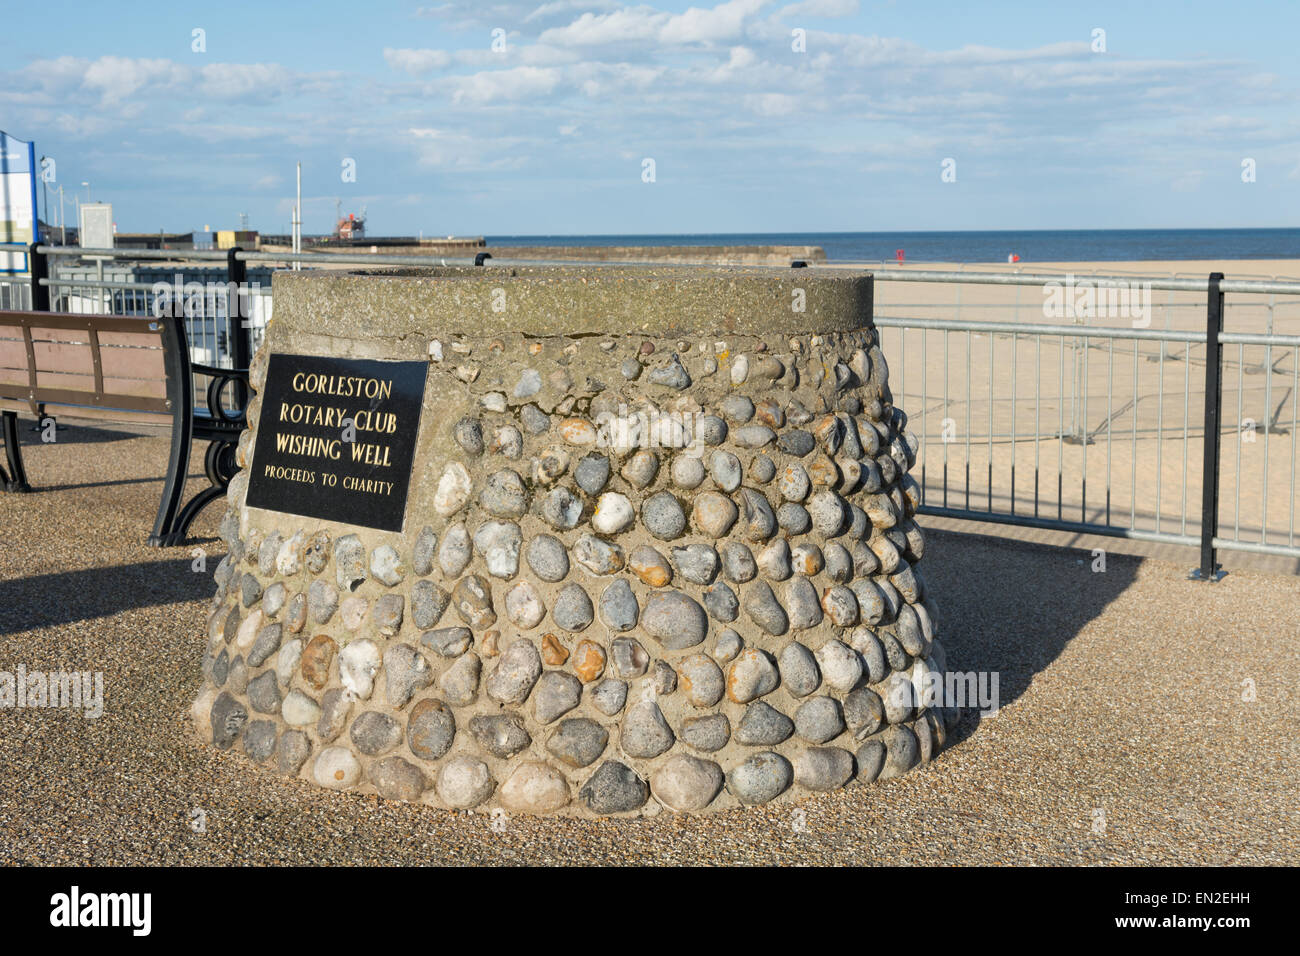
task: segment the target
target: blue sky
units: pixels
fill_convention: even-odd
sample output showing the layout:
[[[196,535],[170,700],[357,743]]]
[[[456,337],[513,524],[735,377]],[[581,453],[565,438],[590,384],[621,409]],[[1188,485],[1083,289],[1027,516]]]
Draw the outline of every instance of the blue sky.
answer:
[[[122,232],[236,227],[241,212],[262,232],[288,232],[296,161],[303,161],[306,232],[330,230],[338,199],[346,212],[367,207],[371,234],[514,234],[1295,226],[1300,203],[1300,59],[1294,55],[1300,5],[1289,3],[974,3],[813,0],[627,4],[611,0],[248,3],[10,4],[0,45],[0,127],[54,158],[63,188],[111,201]],[[505,31],[505,52],[493,51],[493,30]],[[1255,182],[1242,182],[1244,160],[1253,160]],[[794,30],[805,30],[805,50],[793,50]],[[355,183],[341,177],[348,159],[355,161]],[[654,182],[642,181],[646,159],[654,160]],[[193,51],[195,29],[204,30],[204,51]]]

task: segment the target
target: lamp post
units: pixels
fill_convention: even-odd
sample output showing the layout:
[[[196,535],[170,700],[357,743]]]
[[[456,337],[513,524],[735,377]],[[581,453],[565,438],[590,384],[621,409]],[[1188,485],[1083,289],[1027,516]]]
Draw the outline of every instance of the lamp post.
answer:
[[[61,184],[57,187],[57,191],[59,198],[59,220],[61,232],[60,245],[66,246],[66,220],[64,203],[65,199],[63,186]]]
[[[294,209],[294,218],[292,246],[296,257],[291,268],[295,271],[299,271],[301,267],[302,236],[301,232],[302,226],[301,168],[301,162],[299,161],[296,168],[296,178],[297,182],[296,201]]]
[[[40,162],[44,204],[46,220],[50,219],[48,179],[45,174],[45,163],[48,157],[42,155]],[[48,237],[37,236],[38,241],[48,241]],[[36,220],[39,226],[39,215]],[[46,222],[47,227],[53,224]],[[35,231],[39,234],[39,228]]]

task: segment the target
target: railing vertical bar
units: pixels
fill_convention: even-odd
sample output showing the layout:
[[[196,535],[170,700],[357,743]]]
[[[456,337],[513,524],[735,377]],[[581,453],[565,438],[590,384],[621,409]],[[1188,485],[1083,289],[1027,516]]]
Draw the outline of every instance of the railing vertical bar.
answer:
[[[993,508],[993,424],[993,387],[994,345],[995,335],[991,333],[988,336],[989,349],[988,364],[988,433],[987,492],[987,510],[992,514]]]
[[[906,389],[906,328],[898,328],[899,338],[899,393],[903,398],[903,408],[911,407],[907,404]],[[884,349],[882,341],[881,347],[883,353]]]
[[[1206,322],[1206,366],[1204,422],[1201,550],[1201,563],[1197,573],[1200,579],[1210,582],[1217,580],[1218,570],[1214,540],[1218,529],[1220,478],[1220,440],[1222,409],[1222,345],[1220,338],[1223,331],[1223,295],[1220,285],[1223,273],[1210,273],[1208,282]]]
[[[1017,420],[1018,390],[1017,377],[1018,353],[1018,335],[1013,331],[1011,349],[1012,373],[1011,426],[1010,511],[1012,515],[1016,515],[1016,496],[1015,483],[1017,456],[1016,426]],[[1018,317],[1018,295],[1017,297],[1017,319]]]
[[[1296,347],[1293,352],[1293,384],[1291,396],[1293,414],[1291,429],[1291,472],[1288,544],[1294,547],[1296,524],[1295,514],[1296,506],[1297,438],[1298,412],[1300,408],[1300,347]]]
[[[973,332],[968,329],[966,333],[966,390],[965,413],[966,420],[965,435],[965,509],[970,511],[971,443],[971,435],[973,423],[971,389],[971,357],[973,349]]]
[[[1240,540],[1240,524],[1242,469],[1241,465],[1242,455],[1242,441],[1241,426],[1243,415],[1244,389],[1244,345],[1239,344],[1239,349],[1237,369],[1238,387],[1238,398],[1237,415],[1235,428],[1236,436],[1236,471],[1234,475],[1234,495],[1235,499],[1234,520],[1234,540]]]
[[[1057,431],[1058,451],[1058,470],[1057,475],[1058,497],[1057,520],[1063,520],[1063,464],[1065,385],[1065,360],[1066,340],[1062,336],[1060,344],[1058,392],[1058,427]]]
[[[929,331],[925,329],[920,330],[921,340],[921,434],[923,438],[921,445],[922,456],[921,465],[921,487],[920,491],[922,503],[924,503],[926,488],[926,479],[928,460],[928,435],[926,418],[928,401],[927,379],[928,359],[928,343]]]
[[[1273,371],[1271,346],[1266,346],[1264,367],[1265,377],[1265,419],[1263,461],[1263,472],[1261,494],[1261,525],[1260,542],[1265,543],[1267,539],[1268,515],[1268,494],[1270,435],[1273,426],[1272,419],[1271,383]]]
[[[1041,450],[1041,397],[1042,391],[1041,368],[1041,356],[1042,334],[1036,335],[1035,399],[1035,435],[1034,496],[1034,516],[1039,517],[1040,488]]]
[[[1018,391],[1016,387],[1018,355],[1018,335],[1012,332],[1012,367],[1013,387],[1011,425],[1011,461],[1010,484],[1010,506],[1011,514],[1016,515],[1016,477],[1017,455],[1016,423],[1017,417]],[[1014,311],[1015,321],[1019,322],[1021,315],[1021,286],[1016,285],[1015,290],[1015,302]],[[1016,272],[1021,273],[1021,269],[1017,268]]]
[[[49,298],[51,290],[49,286],[41,284],[41,279],[48,279],[50,274],[50,262],[46,255],[38,251],[38,244],[34,242],[29,245],[27,250],[28,270],[30,278],[30,290],[31,310],[36,311],[51,311]]]
[[[1182,498],[1180,508],[1180,533],[1185,535],[1187,522],[1188,461],[1189,457],[1189,427],[1190,405],[1190,345],[1185,347],[1183,352],[1184,380],[1183,452],[1182,471]]]
[[[1139,387],[1138,376],[1139,342],[1134,339],[1133,358],[1133,401],[1131,409],[1132,426],[1131,431],[1132,438],[1130,470],[1131,474],[1130,501],[1130,527],[1136,527],[1136,487],[1137,465],[1137,423],[1139,407]]]
[[[1081,521],[1087,522],[1087,477],[1088,443],[1090,439],[1088,427],[1087,405],[1088,389],[1089,347],[1088,337],[1082,340],[1082,382],[1080,387],[1082,407],[1078,433],[1081,451]]]
[[[949,375],[950,353],[949,331],[944,329],[944,413],[943,432],[941,436],[943,447],[943,490],[942,499],[944,508],[948,507],[949,438],[947,430],[947,423],[952,421],[949,394]]]
[[[1162,496],[1163,428],[1163,417],[1165,342],[1161,340],[1157,363],[1158,371],[1158,386],[1156,440],[1156,498],[1154,530],[1159,533],[1162,510]]]
[[[1107,375],[1108,379],[1107,416],[1106,425],[1107,429],[1106,472],[1106,524],[1111,524],[1112,478],[1112,456],[1113,448],[1112,429],[1114,413],[1113,407],[1114,365],[1114,345],[1115,339],[1109,339]]]

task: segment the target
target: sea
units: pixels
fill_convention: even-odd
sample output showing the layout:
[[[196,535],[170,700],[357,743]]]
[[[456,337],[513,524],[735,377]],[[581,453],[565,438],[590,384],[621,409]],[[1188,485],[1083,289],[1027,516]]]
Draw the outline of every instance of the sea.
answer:
[[[691,245],[809,245],[823,247],[829,261],[854,262],[933,262],[1006,262],[1015,256],[1019,262],[1233,259],[1300,259],[1300,228],[1260,229],[1033,230],[1017,231],[726,233],[658,235],[614,235],[486,236],[489,247],[508,245],[558,246]]]

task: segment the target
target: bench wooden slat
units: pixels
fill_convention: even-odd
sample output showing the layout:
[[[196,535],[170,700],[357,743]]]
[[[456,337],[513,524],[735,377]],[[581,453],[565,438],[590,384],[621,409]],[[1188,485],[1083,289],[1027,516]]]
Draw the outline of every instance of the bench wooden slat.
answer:
[[[100,347],[100,356],[104,378],[139,378],[153,380],[163,380],[165,376],[165,363],[163,350],[157,349],[148,349],[107,347]],[[105,336],[101,333],[101,346]]]
[[[119,397],[133,397],[166,398],[166,380],[159,380],[113,377],[105,375],[102,397],[93,403],[111,407]],[[37,387],[39,401],[40,393],[48,389],[58,391],[82,393],[94,397],[95,393],[95,382],[93,374],[62,373],[42,370],[38,372]]]
[[[163,348],[160,330],[149,330],[147,324],[141,320],[141,327],[139,331],[128,332],[99,330],[98,335],[101,346],[140,348],[154,349],[161,352]]]
[[[170,411],[162,410],[107,408],[47,402],[45,406],[46,412],[57,418],[64,416],[71,418],[115,422],[126,424],[142,423],[147,424],[166,425],[172,422]],[[28,415],[32,414],[26,401],[17,401],[0,398],[0,411],[10,410]]]
[[[102,404],[111,405],[113,400],[123,396],[155,397],[165,400],[167,392],[165,380],[158,380],[125,378],[110,376],[106,374],[103,381],[104,395],[108,397]]]
[[[88,329],[67,329],[57,328],[49,329],[35,325],[31,327],[33,342],[70,345],[85,348],[89,346],[90,336]]]
[[[55,405],[76,406],[68,409],[68,414],[81,414],[95,409],[92,394],[74,389],[42,389],[41,402],[48,408]],[[114,397],[113,405],[100,408],[106,412],[145,412],[171,415],[166,398],[118,395]],[[0,405],[8,405],[17,410],[31,411],[29,403],[0,397]]]
[[[37,388],[67,389],[101,395],[100,404],[111,405],[113,395],[154,398],[165,395],[165,356],[160,328],[150,329],[147,320],[137,320],[129,331],[120,329],[101,331],[84,328],[64,328],[32,323],[30,345],[21,335],[21,329],[11,325],[0,325],[0,384],[31,386],[29,355],[35,359]],[[93,379],[97,372],[103,377],[103,384],[97,390]],[[96,370],[94,341],[99,343],[99,366]],[[56,317],[42,316],[44,323]]]
[[[48,341],[34,340],[33,344],[38,372],[93,374],[93,361],[89,343],[83,345],[52,343]]]
[[[161,320],[139,317],[131,317],[96,314],[80,314],[12,311],[0,311],[0,329],[8,328],[18,335],[25,326],[49,330],[88,330],[92,325],[102,332],[111,331],[135,335],[150,332],[161,336]]]
[[[25,345],[21,339],[0,339],[0,367],[25,370],[27,355]]]

